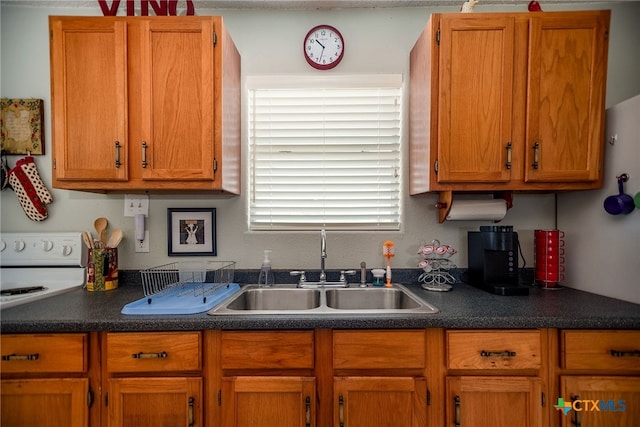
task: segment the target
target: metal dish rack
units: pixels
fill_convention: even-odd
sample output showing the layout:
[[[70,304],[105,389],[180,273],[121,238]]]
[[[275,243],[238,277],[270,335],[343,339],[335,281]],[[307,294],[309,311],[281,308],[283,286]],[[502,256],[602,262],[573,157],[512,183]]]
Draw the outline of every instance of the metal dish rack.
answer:
[[[201,297],[206,303],[206,297],[212,294],[219,288],[228,286],[233,282],[236,261],[205,261],[203,262],[175,262],[148,269],[141,271],[143,290],[148,304],[152,303],[155,296],[185,297]]]

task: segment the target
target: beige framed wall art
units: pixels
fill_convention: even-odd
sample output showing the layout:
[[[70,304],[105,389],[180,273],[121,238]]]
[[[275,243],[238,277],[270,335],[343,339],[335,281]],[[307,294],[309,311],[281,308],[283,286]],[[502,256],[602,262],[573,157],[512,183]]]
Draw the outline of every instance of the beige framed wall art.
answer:
[[[20,99],[2,98],[0,101],[1,110],[0,119],[1,130],[0,131],[0,145],[3,152],[10,154],[41,155],[44,154],[44,140],[43,99],[28,98]]]

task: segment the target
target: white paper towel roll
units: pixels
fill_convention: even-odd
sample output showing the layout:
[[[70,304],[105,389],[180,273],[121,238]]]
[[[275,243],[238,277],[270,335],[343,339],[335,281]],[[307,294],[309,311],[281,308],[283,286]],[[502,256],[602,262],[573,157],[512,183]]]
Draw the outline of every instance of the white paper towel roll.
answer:
[[[493,220],[495,221],[503,219],[507,211],[506,201],[503,199],[491,199],[487,200],[467,200],[453,201],[451,208],[446,218],[448,220]]]

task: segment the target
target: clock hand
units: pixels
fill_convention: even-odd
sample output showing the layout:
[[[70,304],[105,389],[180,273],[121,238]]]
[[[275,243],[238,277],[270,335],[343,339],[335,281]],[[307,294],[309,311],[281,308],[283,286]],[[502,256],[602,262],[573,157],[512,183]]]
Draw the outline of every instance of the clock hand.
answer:
[[[324,51],[325,47],[321,42],[320,44],[320,42],[317,38],[316,41],[315,39],[316,43],[320,45],[323,49]]]

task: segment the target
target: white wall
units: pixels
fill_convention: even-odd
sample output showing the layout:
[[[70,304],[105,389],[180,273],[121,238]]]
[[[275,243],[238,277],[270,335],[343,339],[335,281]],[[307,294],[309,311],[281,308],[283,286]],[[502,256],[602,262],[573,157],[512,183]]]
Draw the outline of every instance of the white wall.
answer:
[[[614,135],[618,137],[613,145],[606,144],[605,182],[603,188],[586,194],[576,192],[563,195],[558,198],[558,225],[566,234],[567,286],[603,295],[640,303],[640,209],[636,209],[627,215],[611,216],[603,209],[603,202],[607,196],[618,194],[617,177],[626,172],[630,178],[624,185],[624,191],[632,196],[640,192],[640,141],[638,137],[640,130],[640,94],[608,109],[606,117],[607,123],[605,134],[607,140]]]
[[[2,191],[0,232],[88,230],[96,216],[107,216],[114,227],[123,227],[127,239],[120,245],[120,267],[124,269],[145,268],[177,260],[167,257],[166,209],[170,207],[216,207],[218,219],[218,259],[238,261],[238,268],[259,268],[263,248],[273,248],[273,268],[319,268],[319,233],[301,232],[278,233],[248,232],[246,225],[246,186],[241,197],[220,199],[206,195],[151,195],[149,220],[151,253],[135,254],[133,248],[133,220],[123,217],[123,196],[53,190],[54,202],[49,207],[49,218],[41,223],[31,222],[23,213],[13,191]],[[316,74],[306,63],[301,54],[302,38],[311,27],[320,23],[328,23],[340,29],[346,39],[346,57],[333,74],[401,73],[408,76],[409,52],[431,12],[456,12],[458,7],[438,8],[405,8],[310,11],[262,10],[195,10],[200,15],[223,15],[242,57],[243,75],[280,74]],[[468,230],[476,230],[484,222],[454,222],[437,224],[436,195],[409,197],[404,183],[402,231],[394,233],[328,233],[328,268],[356,268],[363,259],[370,266],[382,264],[381,247],[384,240],[393,240],[396,245],[395,267],[413,268],[419,260],[414,253],[418,246],[433,239],[456,246],[460,251],[453,261],[466,268],[466,236]],[[96,7],[66,9],[21,7],[1,5],[1,97],[43,98],[45,102],[46,139],[50,134],[50,91],[47,15],[102,15],[96,0]],[[640,92],[640,60],[636,52],[640,41],[637,20],[630,20],[629,15],[640,15],[640,4],[592,5],[588,8],[613,8],[609,77],[609,94],[615,94],[615,102]],[[501,223],[515,226],[519,232],[528,266],[533,264],[533,229],[555,227],[555,197],[551,195],[526,195],[516,194],[514,207]],[[46,140],[47,154],[35,159],[45,183],[51,188],[51,140]],[[525,6],[481,7],[476,10],[524,11]],[[613,42],[622,38],[636,41],[624,43],[624,50],[617,49]],[[406,168],[407,126],[405,122],[403,142]],[[246,154],[246,132],[243,131],[243,154]],[[555,5],[553,9],[577,9],[575,4],[565,8]],[[19,158],[11,155],[9,161],[12,165]]]

